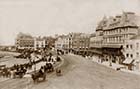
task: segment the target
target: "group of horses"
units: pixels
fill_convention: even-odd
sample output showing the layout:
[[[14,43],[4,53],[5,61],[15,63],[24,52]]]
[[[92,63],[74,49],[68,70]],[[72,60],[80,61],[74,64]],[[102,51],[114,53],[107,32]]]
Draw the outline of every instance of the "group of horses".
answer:
[[[15,63],[12,67],[8,67],[4,66],[0,68],[0,77],[14,78],[19,78],[17,77],[21,78],[26,74],[27,70],[27,69],[31,69],[33,64],[33,62],[29,63],[21,64],[17,65],[19,64],[15,65]]]
[[[38,81],[41,77],[44,81],[46,78],[46,74],[54,71],[54,68],[52,63],[47,63],[46,61],[46,65],[42,66],[41,67],[38,71],[36,71],[32,74],[32,78],[34,82],[38,82]]]

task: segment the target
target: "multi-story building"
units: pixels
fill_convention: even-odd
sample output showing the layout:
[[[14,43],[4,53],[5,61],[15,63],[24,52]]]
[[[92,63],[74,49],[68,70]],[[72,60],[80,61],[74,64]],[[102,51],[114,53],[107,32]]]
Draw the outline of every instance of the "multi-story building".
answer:
[[[89,50],[92,55],[94,54],[101,55],[102,55],[102,51],[103,39],[103,31],[102,26],[103,28],[103,24],[104,18],[103,21],[101,21],[98,25],[96,29],[96,32],[93,34],[91,34],[90,41]]]
[[[40,37],[36,37],[35,39],[34,37],[34,49],[40,49],[45,48],[46,44],[44,43],[46,43],[45,39],[44,39]]]
[[[19,33],[16,38],[15,43],[17,49],[23,49],[27,48],[28,49],[32,48],[33,50],[34,46],[34,39],[31,35],[22,33]]]
[[[79,43],[78,50],[79,48],[78,52],[79,50],[79,54],[88,55],[90,53],[88,53],[90,42],[90,34],[86,34],[82,33],[79,38]]]
[[[69,49],[69,37],[66,35],[62,35],[60,36],[59,36],[55,42],[55,47],[57,50],[68,51]]]
[[[19,33],[16,38],[15,43],[17,49],[32,49],[45,48],[47,44],[46,39],[39,37],[32,37],[31,35],[22,33]]]
[[[114,17],[110,17],[108,18],[104,17],[102,21],[99,23],[99,27],[102,32],[103,30],[103,44],[102,46],[103,54],[109,55],[111,60],[112,58],[114,61],[116,56],[121,57],[122,57],[122,58],[119,59],[119,62],[122,62],[123,57],[123,54],[121,50],[122,49],[125,42],[126,41],[130,39],[132,37],[138,34],[140,30],[139,27],[139,20],[140,22],[139,16],[135,15],[135,13],[131,12],[123,12],[123,14],[122,15],[118,15]]]
[[[89,45],[90,41],[89,42],[90,38],[89,40],[90,37],[90,34],[80,33],[70,33],[69,36],[69,47],[71,51],[77,54],[88,54]]]
[[[49,48],[55,47],[55,44],[56,38],[50,36],[48,37],[47,38],[47,44]]]
[[[73,51],[73,47],[72,49],[73,45],[72,47],[73,41],[74,34],[73,33],[69,33],[68,35],[69,41],[69,52],[72,52]]]
[[[55,48],[61,50],[63,50],[64,52],[64,50],[68,52],[73,52],[79,54],[87,54],[87,53],[89,46],[89,39],[90,35],[89,34],[79,33],[69,33],[68,35],[64,35],[58,36],[58,37],[55,43]]]
[[[123,51],[125,57],[125,61],[123,61],[123,65],[124,64],[129,67],[126,67],[131,70],[139,70],[140,72],[140,35],[137,35],[135,36],[131,38],[129,38],[131,39],[124,43],[126,44],[122,47],[124,48]]]
[[[69,51],[71,52],[78,53],[78,52],[79,48],[78,50],[79,45],[79,41],[81,33],[70,33],[68,34],[69,40]]]

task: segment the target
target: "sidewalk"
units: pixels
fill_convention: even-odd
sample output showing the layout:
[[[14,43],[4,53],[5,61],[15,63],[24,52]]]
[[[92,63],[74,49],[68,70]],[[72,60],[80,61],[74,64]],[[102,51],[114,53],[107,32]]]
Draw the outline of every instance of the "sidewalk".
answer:
[[[99,58],[95,56],[95,57],[92,57],[92,58],[85,58],[84,56],[83,58],[85,58],[85,60],[91,60],[91,61],[95,62],[101,65],[104,65],[105,66],[113,69],[116,70],[117,68],[120,68],[120,67],[126,67],[124,65],[116,64],[116,63],[112,63],[112,66],[109,66],[109,62],[108,61],[105,61],[101,63],[100,60],[97,60]],[[140,71],[137,71],[135,70],[135,71],[132,71],[127,69],[122,69],[120,71],[127,72],[127,73],[132,73],[132,74],[140,75]],[[75,55],[75,54],[69,53],[69,55]],[[79,56],[78,54],[77,56]],[[82,56],[81,56],[82,57]]]
[[[126,67],[124,65],[116,64],[117,63],[112,63],[112,66],[109,66],[109,62],[107,61],[103,62],[103,63],[97,61],[99,60],[92,60],[92,61],[97,63],[101,65],[105,65],[104,66],[117,70],[115,69],[122,67]],[[134,74],[140,75],[140,71],[133,71],[126,69],[122,69],[119,71],[121,71]]]

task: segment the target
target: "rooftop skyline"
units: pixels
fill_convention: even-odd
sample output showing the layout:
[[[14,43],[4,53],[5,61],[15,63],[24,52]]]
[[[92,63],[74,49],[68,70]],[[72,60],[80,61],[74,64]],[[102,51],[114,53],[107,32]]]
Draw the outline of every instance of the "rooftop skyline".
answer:
[[[107,17],[110,16],[114,16],[120,14],[124,11],[128,11],[136,13],[136,15],[140,15],[140,1],[138,0],[87,0],[19,0],[0,0],[0,44],[5,44],[7,45],[14,44],[14,40],[16,36],[19,32],[28,33],[34,36],[48,36],[58,34],[67,34],[70,32],[80,32],[91,33],[95,32],[96,27],[99,21],[106,15]]]

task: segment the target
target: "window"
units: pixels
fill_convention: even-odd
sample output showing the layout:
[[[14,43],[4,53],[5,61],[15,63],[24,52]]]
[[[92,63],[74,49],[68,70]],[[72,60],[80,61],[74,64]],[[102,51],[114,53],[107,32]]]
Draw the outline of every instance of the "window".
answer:
[[[129,45],[126,45],[126,48],[129,48]]]
[[[126,57],[129,57],[129,54],[126,54]]]
[[[132,57],[130,58],[133,58],[133,54],[129,55]]]
[[[131,44],[130,46],[131,50],[133,47]]]

